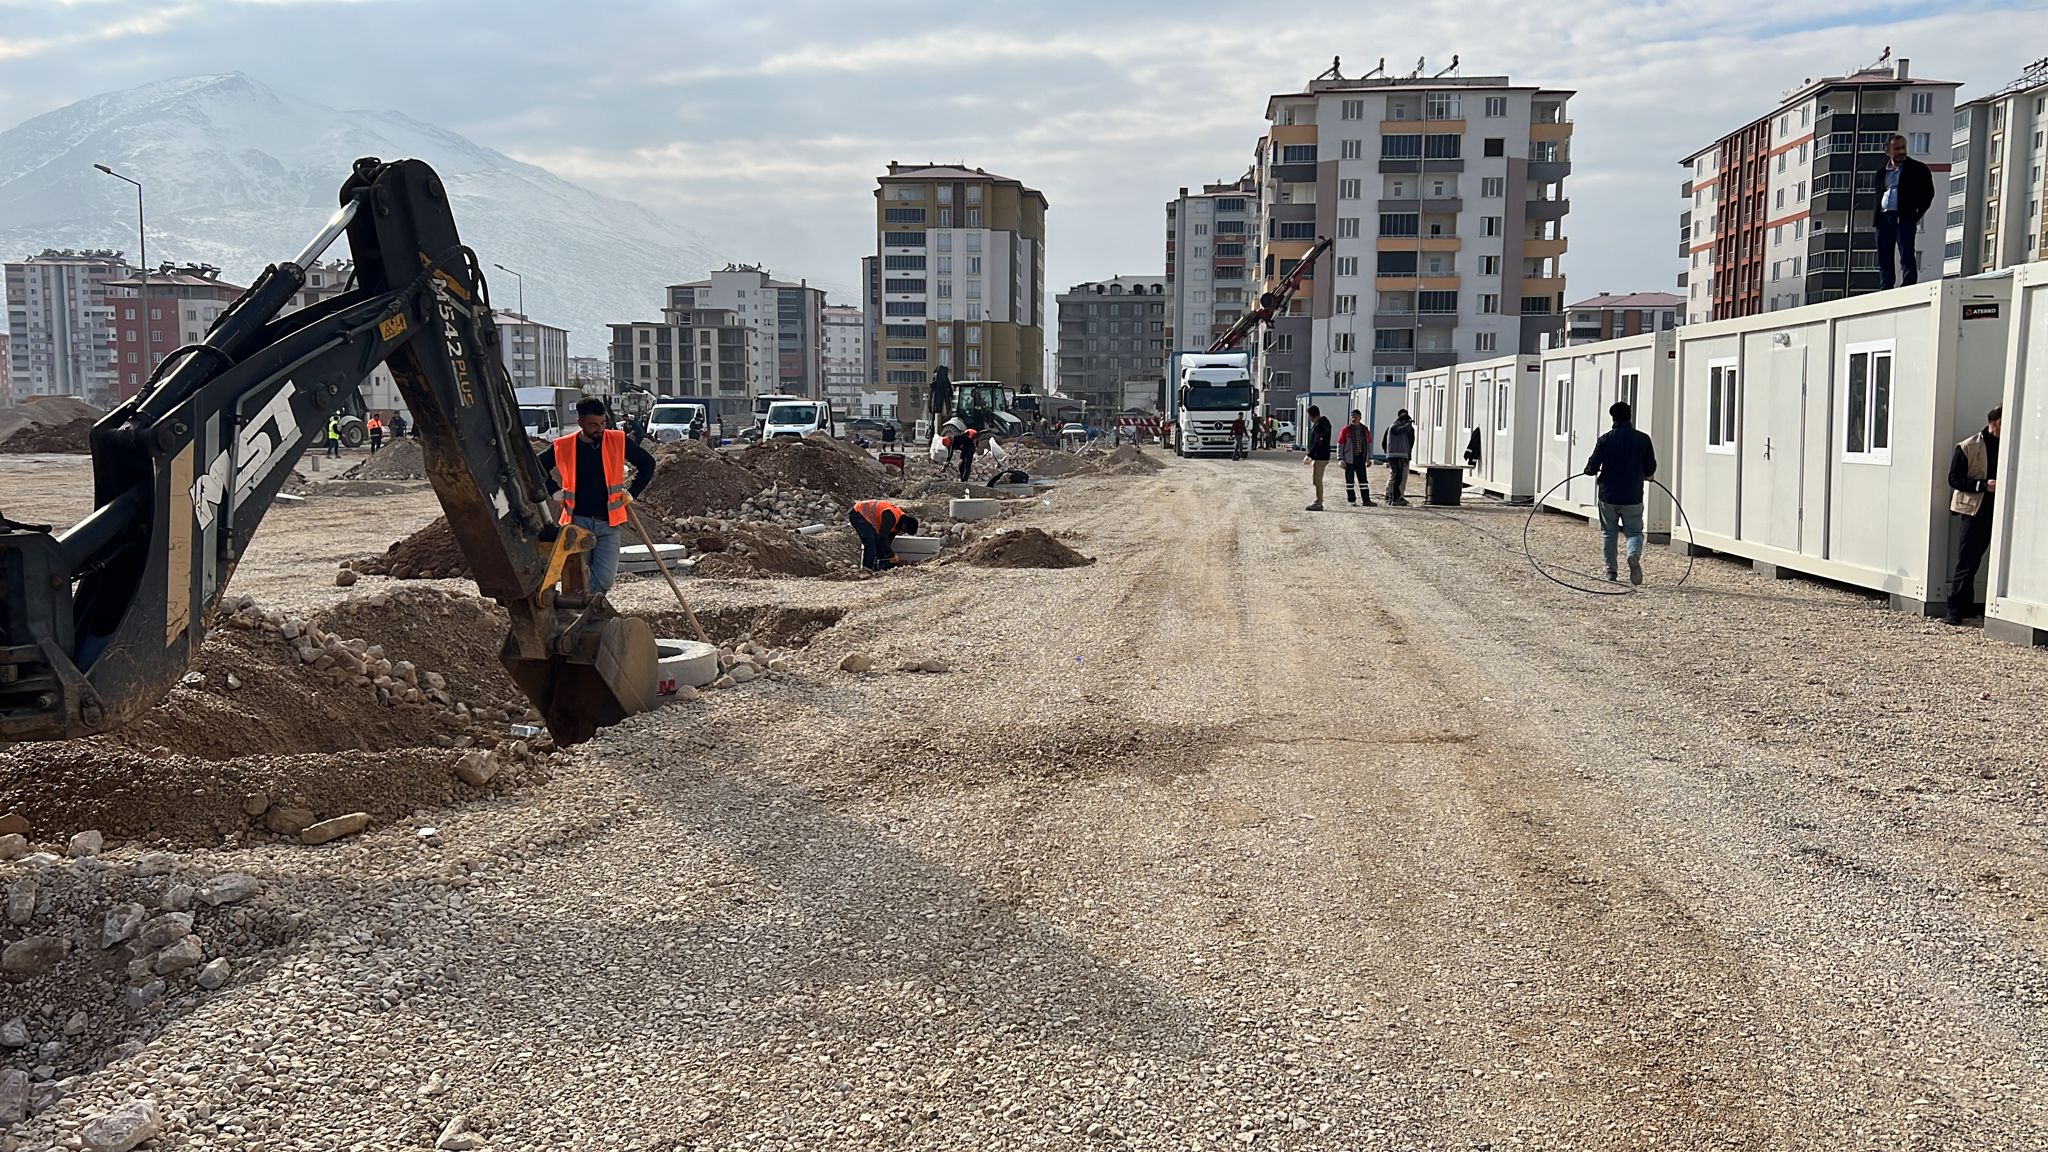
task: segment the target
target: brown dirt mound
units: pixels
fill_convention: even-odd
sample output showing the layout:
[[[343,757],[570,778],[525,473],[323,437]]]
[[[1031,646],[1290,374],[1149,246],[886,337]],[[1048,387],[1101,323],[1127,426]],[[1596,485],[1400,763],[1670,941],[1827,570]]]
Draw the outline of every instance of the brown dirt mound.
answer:
[[[801,439],[779,439],[758,444],[739,454],[739,464],[775,484],[825,493],[844,503],[888,495],[891,485],[888,471],[864,452],[828,439],[809,438]]]
[[[19,454],[42,453],[63,453],[74,454],[90,452],[89,433],[96,420],[92,418],[80,418],[60,424],[45,426],[33,425],[22,427],[0,443],[0,453]]]
[[[507,612],[488,600],[425,588],[400,590],[351,599],[313,618],[322,629],[382,646],[388,656],[444,675],[450,695],[469,703],[498,704],[521,697],[498,658],[508,627]]]
[[[785,576],[816,578],[850,579],[858,576],[858,547],[850,549],[830,533],[811,538],[776,527],[733,524],[714,533],[699,532],[690,537],[704,554],[693,569],[698,577],[746,579]],[[704,548],[713,534],[722,547]]]
[[[1067,569],[1092,564],[1096,560],[1081,554],[1035,527],[991,535],[979,540],[959,555],[958,561],[980,567]]]
[[[1099,469],[1107,474],[1118,475],[1141,474],[1163,470],[1166,466],[1163,461],[1146,453],[1138,446],[1126,444],[1110,451],[1100,459]]]
[[[81,420],[96,421],[103,413],[96,407],[76,398],[59,396],[30,396],[14,407],[0,409],[0,442],[5,440],[24,427],[49,427]]]
[[[417,480],[426,478],[423,450],[417,440],[400,439],[395,441],[387,441],[384,448],[343,473],[341,480]]]
[[[386,575],[399,579],[466,578],[471,574],[468,563],[446,517],[440,516],[423,528],[389,546],[384,555],[355,561],[350,565],[355,571],[376,575]]]
[[[693,440],[655,447],[651,452],[657,463],[657,473],[638,501],[659,517],[671,519],[728,514],[768,487],[771,482],[735,461],[733,454],[722,453]]]
[[[697,611],[697,619],[714,642],[733,645],[744,637],[780,648],[808,646],[819,634],[834,626],[844,617],[846,610],[838,607],[805,608],[772,605],[757,607]],[[642,615],[659,637],[693,637],[688,620],[680,610]]]

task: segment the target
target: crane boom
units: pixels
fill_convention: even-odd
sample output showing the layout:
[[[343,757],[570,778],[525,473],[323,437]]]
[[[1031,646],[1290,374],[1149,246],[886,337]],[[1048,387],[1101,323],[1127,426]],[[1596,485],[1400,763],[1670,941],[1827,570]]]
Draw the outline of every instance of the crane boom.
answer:
[[[1261,324],[1269,322],[1284,310],[1312,269],[1316,261],[1333,246],[1331,239],[1321,238],[1275,286],[1261,295],[1259,305],[1242,316],[1206,350],[1211,354],[1235,350]]]

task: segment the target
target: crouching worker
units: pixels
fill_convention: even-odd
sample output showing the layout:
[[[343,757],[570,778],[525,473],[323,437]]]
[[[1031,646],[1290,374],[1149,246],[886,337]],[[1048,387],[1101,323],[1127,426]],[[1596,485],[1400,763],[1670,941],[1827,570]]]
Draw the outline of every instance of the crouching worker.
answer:
[[[894,552],[891,544],[898,535],[917,535],[918,520],[890,501],[875,499],[856,502],[849,515],[850,523],[862,541],[862,566],[872,572],[902,563]]]

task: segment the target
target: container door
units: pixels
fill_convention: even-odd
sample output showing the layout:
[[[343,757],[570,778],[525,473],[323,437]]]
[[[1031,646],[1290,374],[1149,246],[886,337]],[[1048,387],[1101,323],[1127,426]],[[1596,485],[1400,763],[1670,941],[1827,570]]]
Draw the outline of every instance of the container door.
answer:
[[[1808,358],[1818,353],[1811,346],[1802,346],[1795,352],[1779,353],[1785,356],[1797,355],[1797,363],[1783,366],[1789,370],[1773,373],[1770,429],[1768,434],[1769,466],[1772,472],[1771,489],[1775,497],[1767,511],[1769,528],[1766,543],[1795,553],[1802,549],[1803,496],[1805,488],[1803,468],[1806,437],[1806,402],[1808,387]]]
[[[1575,475],[1582,470],[1598,438],[1606,429],[1605,411],[1613,403],[1611,373],[1604,359],[1594,368],[1575,368],[1579,378],[1574,397],[1571,438],[1568,446],[1567,466]],[[1597,500],[1595,480],[1578,475],[1567,488],[1573,499],[1587,506],[1593,505]]]
[[[1539,409],[1543,426],[1540,438],[1540,470],[1539,483],[1545,491],[1571,475],[1573,398],[1576,385],[1577,368],[1574,360],[1551,365],[1541,378],[1542,396]],[[1576,499],[1578,486],[1575,482],[1559,490],[1559,495],[1567,499]]]

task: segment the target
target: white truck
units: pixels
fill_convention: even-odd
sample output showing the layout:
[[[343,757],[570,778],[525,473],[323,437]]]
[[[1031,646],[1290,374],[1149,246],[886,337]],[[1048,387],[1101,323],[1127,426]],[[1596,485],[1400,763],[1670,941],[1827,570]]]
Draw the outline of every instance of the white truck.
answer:
[[[529,435],[535,437],[545,437],[557,429],[572,427],[576,421],[576,408],[583,396],[579,388],[539,387],[521,387],[515,389],[517,403],[521,411],[522,421]]]
[[[1250,429],[1258,404],[1258,393],[1250,377],[1250,354],[1244,351],[1198,352],[1177,352],[1173,358],[1174,385],[1171,396],[1175,451],[1181,455],[1232,454],[1235,450],[1233,427],[1241,418],[1247,427],[1246,444],[1249,448]]]
[[[771,405],[763,419],[763,439],[788,438],[802,438],[816,432],[822,432],[829,436],[836,435],[834,415],[829,402],[822,400],[799,400],[777,401]]]

